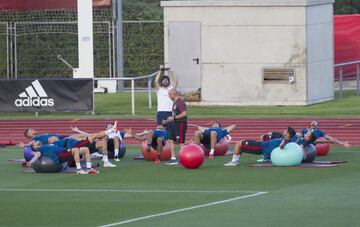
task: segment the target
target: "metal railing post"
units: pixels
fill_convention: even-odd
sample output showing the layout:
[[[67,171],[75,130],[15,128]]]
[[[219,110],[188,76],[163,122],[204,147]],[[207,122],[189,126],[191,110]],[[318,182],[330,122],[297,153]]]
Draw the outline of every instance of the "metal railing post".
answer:
[[[10,77],[10,68],[9,61],[10,63],[9,58],[10,58],[9,51],[9,35],[10,37],[9,31],[10,27],[9,29],[9,23],[6,23],[6,38],[7,54],[7,79],[11,78]]]
[[[356,86],[356,94],[359,95],[360,95],[360,67],[358,63],[357,65],[357,77],[356,81],[357,79]]]
[[[132,110],[132,115],[135,115],[135,79],[132,79],[131,82],[131,94]]]
[[[17,79],[18,77],[18,70],[17,65],[18,67],[17,56],[17,32],[16,27],[17,23],[14,23],[14,45],[13,43],[14,47],[14,78]]]
[[[148,78],[148,97],[149,105],[149,109],[152,109],[152,93],[151,95],[152,89],[151,91],[152,85],[151,87],[152,83],[151,85],[152,81],[152,78],[150,78],[152,77]]]
[[[339,94],[340,98],[342,98],[343,88],[343,72],[342,67],[340,67],[340,71],[339,84]]]

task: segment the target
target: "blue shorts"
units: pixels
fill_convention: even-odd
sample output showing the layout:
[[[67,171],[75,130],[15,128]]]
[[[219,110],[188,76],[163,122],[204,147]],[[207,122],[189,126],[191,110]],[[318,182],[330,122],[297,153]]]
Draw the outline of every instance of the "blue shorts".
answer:
[[[153,137],[151,144],[151,147],[156,150],[157,150],[157,138],[162,138],[163,140],[162,141],[162,145],[165,146],[165,143],[166,141],[164,137]]]
[[[172,116],[172,112],[170,110],[169,112],[165,111],[160,111],[158,112],[157,113],[157,125],[161,124],[162,126],[162,120],[166,120],[169,116]],[[165,125],[164,124],[166,131],[170,132],[171,128],[171,123],[169,123]]]

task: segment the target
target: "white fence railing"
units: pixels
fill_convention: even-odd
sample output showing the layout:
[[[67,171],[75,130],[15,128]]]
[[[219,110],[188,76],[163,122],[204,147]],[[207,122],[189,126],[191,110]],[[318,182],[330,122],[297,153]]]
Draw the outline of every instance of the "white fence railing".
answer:
[[[158,73],[160,71],[157,71],[149,75],[136,77],[132,77],[114,78],[94,78],[94,80],[103,80],[101,81],[108,80],[127,81],[131,80],[131,101],[132,111],[132,115],[135,115],[135,80],[143,79],[147,79],[147,85],[148,101],[149,109],[152,109],[152,83],[153,77],[155,77]]]
[[[339,68],[339,95],[341,99],[343,95],[343,67],[354,65],[356,65],[356,94],[359,95],[360,95],[360,61],[351,61],[353,62],[348,62],[334,65],[334,69]]]

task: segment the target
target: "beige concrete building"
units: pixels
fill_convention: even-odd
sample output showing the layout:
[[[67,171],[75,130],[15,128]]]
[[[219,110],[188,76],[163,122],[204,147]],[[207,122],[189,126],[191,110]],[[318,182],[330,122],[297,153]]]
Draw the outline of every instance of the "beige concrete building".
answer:
[[[334,0],[195,0],[193,1],[162,1],[161,5],[164,10],[164,22],[165,62],[171,65],[177,73],[179,80],[179,88],[186,93],[201,88],[201,104],[242,105],[305,105],[333,99],[333,73],[333,6]]]

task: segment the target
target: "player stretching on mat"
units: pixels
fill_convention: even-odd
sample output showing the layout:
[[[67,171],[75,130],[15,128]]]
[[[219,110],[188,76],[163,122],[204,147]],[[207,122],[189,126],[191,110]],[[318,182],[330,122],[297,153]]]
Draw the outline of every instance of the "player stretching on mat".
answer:
[[[269,160],[270,159],[270,155],[273,149],[277,147],[283,148],[296,134],[295,130],[293,128],[289,127],[288,128],[284,130],[283,138],[279,138],[263,142],[261,142],[253,140],[243,140],[239,142],[237,142],[234,149],[234,153],[231,161],[225,164],[224,165],[224,166],[231,167],[239,165],[240,157],[242,153],[248,153],[252,154],[263,155],[263,159],[257,160],[260,162],[264,162]]]
[[[134,133],[133,132],[133,137],[141,141],[147,140],[147,152],[151,152],[151,148],[155,149],[157,152],[157,157],[154,162],[156,164],[160,164],[160,156],[165,145],[169,137],[169,133],[165,130],[163,124],[158,124],[155,130],[147,131],[149,132],[145,135],[140,136]]]
[[[222,130],[220,122],[214,122],[211,128],[208,128],[199,126],[197,132],[196,130],[193,138],[193,142],[196,144],[200,145],[201,142],[206,148],[210,148],[209,159],[214,159],[214,155],[215,147],[218,142],[232,131],[236,126],[235,124],[229,126],[223,129]]]
[[[39,141],[33,141],[31,147],[33,151],[35,151],[34,157],[28,162],[26,164],[27,167],[30,168],[34,162],[40,158],[41,156],[45,156],[50,158],[55,162],[53,163],[61,164],[70,160],[73,159],[75,160],[77,170],[77,174],[93,174],[98,173],[92,166],[90,154],[89,149],[86,147],[68,149],[51,144],[44,145]],[[82,170],[80,163],[80,154],[85,156],[86,164],[86,170]]]
[[[169,96],[172,101],[173,101],[172,114],[174,114],[166,119],[168,120],[163,120],[162,123],[164,125],[171,123],[172,125],[170,133],[169,141],[168,141],[171,153],[171,157],[170,161],[165,164],[170,165],[177,165],[178,163],[176,159],[175,150],[175,142],[180,144],[180,148],[184,145],[187,128],[187,108],[185,103],[184,100],[179,97],[179,93],[176,89],[171,89],[169,92]]]
[[[346,141],[344,142],[337,139],[327,134],[323,131],[319,129],[319,125],[318,121],[314,121],[316,120],[312,121],[309,128],[305,128],[300,132],[304,135],[309,132],[313,132],[315,134],[316,138],[315,144],[316,143],[329,143],[338,145],[343,146],[347,148],[351,147],[351,145],[350,143]]]

